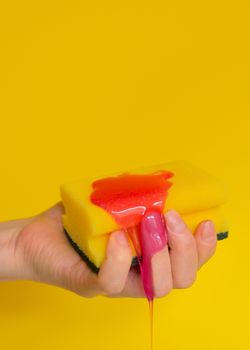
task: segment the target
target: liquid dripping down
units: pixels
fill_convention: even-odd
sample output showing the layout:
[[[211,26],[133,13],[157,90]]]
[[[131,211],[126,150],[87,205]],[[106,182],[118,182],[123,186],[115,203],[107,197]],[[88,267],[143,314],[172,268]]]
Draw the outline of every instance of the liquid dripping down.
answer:
[[[141,221],[140,230],[141,248],[143,253],[143,257],[141,265],[141,271],[144,288],[149,304],[150,330],[151,350],[153,350],[153,311],[154,295],[153,282],[152,263],[152,259],[155,254],[163,249],[167,244],[167,233],[164,216],[161,213],[154,211],[145,214]]]
[[[153,350],[153,315],[154,293],[153,287],[152,262],[153,255],[163,249],[167,244],[167,231],[164,216],[160,212],[154,211],[146,212],[141,221],[139,226],[127,229],[126,231],[132,241],[135,248],[139,264],[144,289],[149,305],[150,334],[150,338],[151,350]]]
[[[90,198],[93,203],[104,209],[111,214],[121,228],[127,232],[133,244],[138,261],[140,269],[144,290],[149,303],[150,324],[151,350],[153,349],[153,302],[154,296],[152,271],[151,262],[153,255],[165,247],[167,243],[167,235],[164,217],[162,213],[164,208],[168,190],[172,184],[167,180],[173,176],[172,172],[164,171],[160,171],[149,175],[143,175],[123,174],[119,176],[106,178],[95,181],[92,185],[93,191]]]
[[[153,318],[153,311],[154,299],[152,295],[153,293],[148,294],[147,289],[146,287],[145,289],[146,282],[145,277],[146,275],[145,270],[145,266],[143,270],[143,268],[141,252],[141,247],[139,241],[139,237],[138,232],[139,234],[138,228],[133,227],[126,230],[135,248],[138,261],[142,278],[144,289],[148,301],[149,309],[149,327],[150,345],[150,349],[153,350],[153,323],[154,325]],[[149,271],[150,275],[153,272]],[[143,273],[142,271],[144,271],[144,275]],[[145,257],[144,253],[143,256]]]
[[[154,322],[153,317],[154,313],[153,310],[154,304],[154,300],[152,299],[153,300],[149,300],[149,313],[150,329],[150,349],[153,350],[153,338],[154,340],[153,333],[153,328]]]
[[[153,256],[164,248],[167,244],[167,233],[165,221],[163,214],[157,211],[150,211],[146,212],[141,221],[140,226],[140,242],[142,253],[141,274],[145,292],[148,300],[152,300],[154,296],[153,283],[152,264],[152,260]]]

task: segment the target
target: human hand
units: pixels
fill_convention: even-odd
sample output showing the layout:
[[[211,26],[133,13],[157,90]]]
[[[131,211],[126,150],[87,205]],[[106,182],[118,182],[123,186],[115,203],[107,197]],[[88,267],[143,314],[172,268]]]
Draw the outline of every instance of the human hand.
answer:
[[[110,297],[145,297],[142,281],[137,269],[131,268],[131,252],[126,235],[122,230],[111,233],[106,252],[106,259],[102,265],[98,274],[93,273],[70,245],[64,233],[61,217],[64,212],[63,204],[59,203],[42,213],[29,219],[18,220],[8,224],[0,224],[0,265],[5,266],[5,269],[0,270],[0,279],[27,279],[47,283],[65,288],[85,297],[92,297],[98,295],[104,295]],[[161,297],[166,295],[174,288],[189,288],[195,281],[198,269],[212,257],[216,248],[217,238],[213,223],[209,221],[205,221],[199,224],[194,235],[190,231],[178,213],[172,210],[165,215],[168,232],[168,245],[153,256],[152,261],[153,284],[155,297]],[[5,226],[8,235],[1,234],[1,225]]]

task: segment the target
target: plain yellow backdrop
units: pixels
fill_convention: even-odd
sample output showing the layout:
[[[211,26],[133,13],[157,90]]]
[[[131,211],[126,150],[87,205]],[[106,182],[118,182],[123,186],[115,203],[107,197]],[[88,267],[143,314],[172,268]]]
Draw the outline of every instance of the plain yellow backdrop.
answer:
[[[173,291],[170,295],[155,302],[155,350],[168,349],[246,349],[250,348],[249,333],[249,271],[250,267],[249,190],[250,169],[249,162],[250,75],[249,24],[250,7],[248,1],[98,1],[9,1],[0,2],[0,196],[0,221],[37,214],[59,200],[59,184],[81,176],[116,171],[178,159],[185,159],[224,179],[231,195],[227,210],[230,226],[230,239],[220,242],[215,257],[199,271],[196,283],[189,289]],[[104,298],[84,299],[58,288],[31,282],[0,283],[0,349],[48,349],[149,349],[148,307],[146,301],[130,299],[113,300]]]

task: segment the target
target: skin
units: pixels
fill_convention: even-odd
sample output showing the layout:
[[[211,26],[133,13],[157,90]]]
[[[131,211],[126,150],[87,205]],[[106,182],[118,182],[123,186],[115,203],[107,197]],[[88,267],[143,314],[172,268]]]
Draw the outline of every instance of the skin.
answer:
[[[145,297],[141,279],[138,270],[130,267],[132,257],[127,237],[123,231],[118,231],[111,233],[106,252],[106,259],[102,265],[98,275],[93,273],[69,244],[63,230],[61,219],[64,209],[62,203],[57,203],[56,205],[42,213],[30,218],[0,223],[0,281],[7,280],[31,280],[58,286],[67,289],[84,297],[93,297],[99,295],[110,297]],[[180,289],[190,287],[196,280],[197,272],[215,253],[217,241],[213,221],[204,221],[199,224],[193,235],[176,211],[171,210],[166,213],[165,217],[168,230],[168,245],[154,255],[151,262],[153,275],[154,293],[156,298],[166,296],[174,288]]]

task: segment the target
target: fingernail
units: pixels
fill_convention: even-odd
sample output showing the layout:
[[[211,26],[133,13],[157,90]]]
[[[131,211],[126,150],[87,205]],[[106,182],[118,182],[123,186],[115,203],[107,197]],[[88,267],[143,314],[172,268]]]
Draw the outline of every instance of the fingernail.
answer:
[[[114,232],[113,234],[115,237],[116,242],[120,245],[123,246],[124,246],[128,245],[128,241],[126,236],[124,232],[122,231],[116,231],[118,232]]]
[[[157,252],[167,245],[167,235],[165,221],[161,213],[156,211],[151,211],[153,212],[146,213],[142,219],[141,223],[140,232],[141,242],[143,250],[149,252],[153,254]]]
[[[215,240],[214,225],[212,221],[208,220],[203,223],[203,228],[201,236],[202,240],[206,242],[211,242]]]
[[[183,233],[185,226],[185,224],[182,219],[178,212],[177,212],[174,210],[169,210],[166,215],[167,225],[170,230],[175,233]]]

